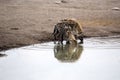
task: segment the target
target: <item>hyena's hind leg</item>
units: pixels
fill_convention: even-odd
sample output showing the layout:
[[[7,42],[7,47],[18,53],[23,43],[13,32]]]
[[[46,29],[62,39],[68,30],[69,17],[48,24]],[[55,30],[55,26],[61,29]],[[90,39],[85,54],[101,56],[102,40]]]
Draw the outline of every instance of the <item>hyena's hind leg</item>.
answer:
[[[53,37],[54,43],[56,43],[58,34],[59,34],[58,26],[56,25],[55,25],[53,33],[52,32],[54,39]]]

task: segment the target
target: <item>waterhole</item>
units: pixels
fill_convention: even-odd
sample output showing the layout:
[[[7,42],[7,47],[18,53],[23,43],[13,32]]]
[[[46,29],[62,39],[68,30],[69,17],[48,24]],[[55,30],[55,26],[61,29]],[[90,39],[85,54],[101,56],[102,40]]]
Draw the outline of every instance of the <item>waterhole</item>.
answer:
[[[66,45],[64,44],[63,46],[56,44],[55,44],[52,42],[45,43],[22,47],[0,52],[0,80],[120,80],[120,37],[98,37],[96,38],[89,38],[84,40],[84,44],[76,45]]]

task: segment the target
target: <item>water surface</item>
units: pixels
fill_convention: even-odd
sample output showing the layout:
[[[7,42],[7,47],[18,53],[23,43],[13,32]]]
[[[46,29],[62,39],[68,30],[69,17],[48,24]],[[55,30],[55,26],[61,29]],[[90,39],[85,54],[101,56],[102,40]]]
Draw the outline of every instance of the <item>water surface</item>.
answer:
[[[52,42],[45,43],[41,44],[37,44],[29,46],[13,49],[1,52],[0,53],[2,54],[0,57],[0,80],[120,80],[120,38],[118,37],[105,37],[103,38],[93,38],[85,39],[85,40],[84,44],[75,46],[67,45],[62,46],[56,45]]]

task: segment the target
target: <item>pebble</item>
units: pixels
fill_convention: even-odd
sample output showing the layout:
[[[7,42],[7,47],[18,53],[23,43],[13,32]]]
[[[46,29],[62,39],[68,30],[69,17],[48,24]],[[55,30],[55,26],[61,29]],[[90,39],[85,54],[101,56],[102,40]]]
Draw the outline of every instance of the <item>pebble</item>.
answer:
[[[55,1],[55,4],[67,3],[67,1],[63,0],[58,0],[60,1]]]
[[[62,2],[60,1],[55,1],[55,4],[60,4]]]
[[[112,10],[114,10],[119,11],[120,9],[119,7],[113,7]]]

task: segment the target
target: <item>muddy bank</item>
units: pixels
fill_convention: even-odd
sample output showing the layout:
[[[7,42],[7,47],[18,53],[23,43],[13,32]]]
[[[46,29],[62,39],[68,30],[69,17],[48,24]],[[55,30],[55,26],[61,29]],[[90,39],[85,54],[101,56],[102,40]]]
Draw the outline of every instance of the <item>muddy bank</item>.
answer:
[[[116,7],[120,8],[120,1],[118,0],[103,0],[105,1],[97,0],[88,0],[90,1],[84,0],[54,0],[50,1],[40,0],[20,0],[22,1],[17,0],[13,0],[7,1],[9,0],[3,0],[5,1],[0,0],[0,50],[3,50],[11,48],[16,47],[38,43],[46,42],[47,41],[51,41],[52,39],[50,36],[53,30],[55,24],[60,20],[66,18],[74,18],[78,19],[83,26],[84,32],[85,37],[107,36],[113,36],[120,35],[120,10],[115,10],[112,8]]]

